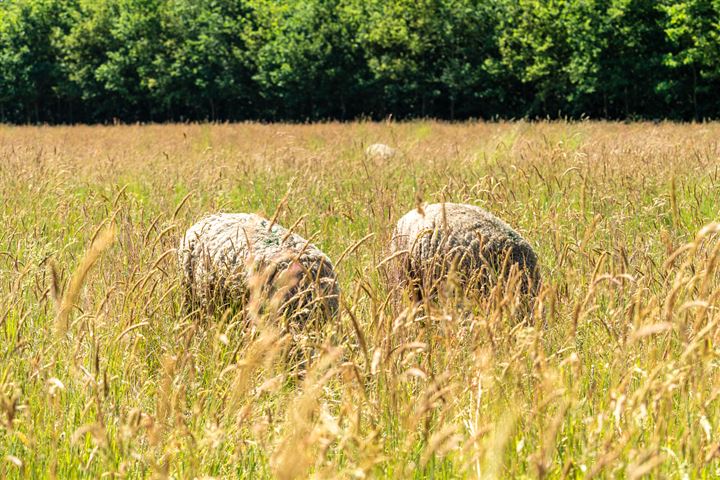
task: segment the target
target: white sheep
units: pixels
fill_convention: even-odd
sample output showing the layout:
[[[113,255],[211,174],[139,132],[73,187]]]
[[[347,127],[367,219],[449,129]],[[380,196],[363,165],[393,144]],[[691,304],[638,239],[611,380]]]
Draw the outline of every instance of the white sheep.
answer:
[[[393,157],[397,154],[397,150],[387,145],[379,143],[375,143],[368,146],[365,151],[366,156],[372,158],[383,160],[389,159]]]
[[[289,318],[306,319],[311,311],[320,311],[328,315],[334,315],[338,309],[339,286],[331,261],[323,252],[303,238],[281,226],[255,214],[239,213],[221,213],[205,217],[188,229],[181,240],[177,255],[183,275],[183,283],[190,300],[195,305],[206,308],[236,304],[241,304],[247,300],[251,275],[266,275],[264,286],[269,298],[281,290],[283,304],[279,310]]]
[[[464,290],[469,287],[477,292],[487,292],[500,275],[507,277],[513,265],[517,265],[522,277],[521,293],[535,295],[539,282],[537,257],[529,243],[506,223],[479,207],[467,204],[447,203],[436,203],[412,210],[399,219],[391,240],[391,253],[397,258],[395,272],[397,282],[411,284],[417,296],[436,293],[451,271],[455,273],[454,279]]]

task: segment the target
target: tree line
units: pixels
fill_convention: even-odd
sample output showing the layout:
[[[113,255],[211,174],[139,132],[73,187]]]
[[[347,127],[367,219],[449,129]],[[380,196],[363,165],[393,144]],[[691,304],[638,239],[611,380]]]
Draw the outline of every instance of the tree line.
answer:
[[[118,0],[0,0],[0,121],[22,123],[74,123],[78,122],[232,120],[298,121],[331,119],[436,117],[442,119],[552,117],[708,119],[720,117],[720,0]]]

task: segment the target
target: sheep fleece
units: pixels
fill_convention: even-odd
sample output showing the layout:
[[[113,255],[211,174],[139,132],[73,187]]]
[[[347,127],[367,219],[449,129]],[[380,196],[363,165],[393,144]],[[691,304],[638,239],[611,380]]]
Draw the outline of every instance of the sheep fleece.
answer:
[[[438,203],[425,206],[422,213],[416,209],[407,213],[398,221],[391,243],[391,253],[395,254],[405,250],[409,252],[398,274],[425,287],[430,287],[440,276],[445,275],[453,262],[458,260],[458,271],[465,282],[486,267],[498,269],[506,253],[510,251],[510,264],[515,263],[524,271],[522,289],[526,293],[531,289],[535,289],[538,283],[537,258],[530,244],[506,223],[479,207],[465,204],[447,203]],[[485,288],[490,279],[486,273],[477,277],[478,287]]]
[[[308,289],[309,293],[301,296],[300,302],[292,302],[293,308],[304,307],[313,299],[317,299],[317,293],[312,286],[317,277],[320,292],[330,312],[335,313],[338,307],[338,297],[339,289],[331,261],[324,253],[297,234],[288,234],[288,230],[276,223],[268,230],[270,221],[255,214],[237,213],[222,213],[205,217],[188,229],[181,241],[178,251],[178,259],[183,272],[185,285],[192,297],[202,305],[207,305],[214,301],[238,301],[243,299],[247,289],[248,281],[253,269],[261,272],[263,268],[274,266],[274,273],[267,278],[270,284],[283,272],[290,270],[300,281],[287,292],[286,299],[290,299],[302,289]],[[312,278],[308,280],[300,267],[293,264],[298,261],[308,272]]]
[[[365,152],[368,157],[376,158],[381,159],[389,159],[395,156],[397,152],[396,149],[384,144],[375,143],[368,146]]]

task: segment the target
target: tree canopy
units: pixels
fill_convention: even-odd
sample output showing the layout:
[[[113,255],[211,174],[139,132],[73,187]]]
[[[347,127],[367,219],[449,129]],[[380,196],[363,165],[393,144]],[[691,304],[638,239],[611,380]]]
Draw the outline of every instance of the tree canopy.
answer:
[[[145,0],[0,0],[0,121],[22,123],[54,123],[132,121],[234,120],[275,120],[298,121],[333,119],[434,117],[445,119],[485,118],[558,117],[707,119],[720,117],[720,0]]]

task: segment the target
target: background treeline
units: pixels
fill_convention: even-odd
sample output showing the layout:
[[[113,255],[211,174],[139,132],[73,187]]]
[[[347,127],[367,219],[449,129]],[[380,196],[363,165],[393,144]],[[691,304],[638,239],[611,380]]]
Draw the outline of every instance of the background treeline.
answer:
[[[207,120],[305,120],[427,116],[448,119],[508,117],[573,117],[702,119],[720,117],[720,0],[114,0],[0,0],[0,122],[73,122]]]

